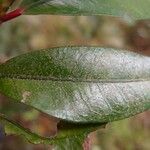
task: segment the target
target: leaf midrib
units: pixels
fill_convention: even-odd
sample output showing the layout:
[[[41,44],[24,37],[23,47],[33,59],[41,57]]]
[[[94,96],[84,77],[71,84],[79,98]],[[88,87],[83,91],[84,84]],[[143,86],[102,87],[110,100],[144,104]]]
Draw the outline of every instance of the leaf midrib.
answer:
[[[58,78],[47,76],[35,76],[31,75],[33,76],[29,75],[14,75],[16,74],[6,75],[7,76],[0,74],[0,78],[11,79],[26,80],[30,80],[45,81],[51,81],[66,82],[77,82],[75,83],[79,82],[82,83],[80,82],[93,83],[123,83],[138,82],[145,82],[150,81],[150,78],[140,79],[135,79],[137,78],[133,79],[107,79],[109,80],[105,79],[89,79],[73,78]]]

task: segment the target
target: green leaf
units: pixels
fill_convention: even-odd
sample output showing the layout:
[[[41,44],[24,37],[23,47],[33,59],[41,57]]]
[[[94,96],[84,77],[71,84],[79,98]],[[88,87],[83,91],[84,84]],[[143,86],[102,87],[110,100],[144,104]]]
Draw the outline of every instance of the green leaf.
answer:
[[[102,126],[98,128],[98,123],[97,125],[93,124],[94,125],[90,126],[86,124],[83,126],[79,126],[81,125],[76,126],[76,130],[73,125],[71,129],[68,129],[57,136],[53,138],[46,138],[31,132],[27,129],[21,126],[17,123],[12,121],[5,117],[0,115],[0,123],[1,123],[5,126],[5,130],[8,135],[11,134],[19,135],[20,136],[24,139],[32,143],[37,144],[48,144],[52,145],[58,149],[63,150],[68,150],[66,149],[74,150],[78,149],[79,150],[81,149],[82,150],[82,147],[84,140],[90,132],[95,131],[95,130],[100,128],[104,128],[104,126]],[[71,134],[70,135],[66,133],[71,132]]]
[[[35,144],[41,144],[39,143],[45,144],[49,144],[53,145],[59,149],[69,149],[67,148],[74,150],[79,149],[79,150],[83,147],[82,146],[84,140],[90,132],[94,131],[100,128],[104,128],[104,124],[77,124],[72,122],[68,122],[64,120],[57,120],[57,118],[53,119],[51,117],[53,116],[50,116],[46,119],[50,119],[52,124],[49,124],[51,127],[54,126],[52,122],[56,122],[56,125],[57,131],[54,137],[53,130],[52,133],[53,136],[47,137],[45,137],[41,135],[35,131],[33,131],[34,126],[33,125],[31,129],[25,127],[22,123],[15,120],[15,116],[19,114],[21,116],[26,112],[31,113],[35,112],[41,114],[39,115],[43,115],[39,111],[22,103],[16,102],[13,100],[0,97],[1,102],[0,113],[0,123],[2,123],[5,127],[5,131],[8,135],[11,134],[16,134],[20,136],[26,140]],[[39,122],[38,125],[39,127],[44,122]],[[36,120],[36,118],[35,117],[33,120],[34,124]]]
[[[139,113],[149,109],[150,107],[150,58],[148,57],[139,55],[135,53],[126,51],[109,48],[87,47],[63,47],[61,48],[56,48],[28,53],[17,57],[10,60],[4,64],[0,65],[0,92],[18,101],[34,107],[52,116],[76,123],[100,123],[109,122],[125,118]]]
[[[22,8],[23,6],[26,10],[25,14],[56,14],[75,15],[98,15],[105,14],[103,15],[123,16],[128,15],[135,18],[139,19],[150,18],[150,10],[149,12],[150,4],[150,0],[103,0],[23,0],[21,6]]]

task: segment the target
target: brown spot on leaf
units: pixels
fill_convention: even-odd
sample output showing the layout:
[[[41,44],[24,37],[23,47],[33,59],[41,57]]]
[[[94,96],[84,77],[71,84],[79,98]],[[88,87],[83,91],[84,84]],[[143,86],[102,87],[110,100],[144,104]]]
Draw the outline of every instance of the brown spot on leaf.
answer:
[[[31,92],[27,91],[25,91],[24,93],[23,91],[22,98],[21,102],[24,103],[27,101],[29,96],[31,96]]]

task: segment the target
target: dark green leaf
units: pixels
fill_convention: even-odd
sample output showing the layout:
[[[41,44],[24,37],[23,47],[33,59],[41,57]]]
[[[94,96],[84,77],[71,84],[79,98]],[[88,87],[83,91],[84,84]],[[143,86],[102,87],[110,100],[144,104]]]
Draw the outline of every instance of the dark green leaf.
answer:
[[[34,107],[52,116],[69,121],[83,123],[100,123],[113,121],[128,117],[144,111],[150,109],[150,58],[145,56],[141,56],[135,53],[119,50],[109,48],[87,47],[65,47],[63,48],[57,48],[28,53],[10,60],[4,64],[0,65],[0,92],[1,92],[18,101]]]
[[[34,113],[43,114],[37,110],[22,103],[16,102],[13,100],[9,99],[9,100],[4,97],[0,97],[0,105],[1,103],[0,112],[0,123],[2,123],[5,127],[5,132],[8,134],[15,134],[19,135],[26,140],[35,144],[39,144],[40,143],[45,144],[49,144],[54,145],[58,149],[60,148],[61,150],[63,149],[65,150],[69,148],[69,149],[74,150],[78,149],[78,150],[82,149],[82,145],[84,140],[90,132],[104,127],[104,125],[100,124],[77,124],[63,120],[60,120],[56,118],[54,120],[50,115],[47,119],[51,120],[51,123],[48,125],[50,126],[57,129],[57,130],[54,137],[53,130],[50,137],[49,138],[41,135],[35,130],[33,131],[34,126],[30,129],[25,126],[22,122],[17,122],[19,121],[15,120],[16,116],[20,115],[21,116],[25,113],[29,113],[29,112],[33,114],[34,111]],[[39,122],[38,125],[39,127],[44,122]],[[33,119],[34,125],[36,122],[36,118]],[[56,127],[53,127],[55,123]]]
[[[123,16],[128,15],[139,19],[150,18],[150,10],[149,12],[150,4],[150,0],[103,0],[23,0],[21,6],[26,8],[26,14],[56,14],[75,15],[98,15],[103,14],[108,15],[119,16]]]

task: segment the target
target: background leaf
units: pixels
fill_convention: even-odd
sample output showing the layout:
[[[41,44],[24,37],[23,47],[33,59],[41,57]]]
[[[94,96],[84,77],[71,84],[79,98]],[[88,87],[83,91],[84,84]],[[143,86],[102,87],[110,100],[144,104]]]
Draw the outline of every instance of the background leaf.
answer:
[[[128,117],[144,111],[150,109],[150,58],[145,56],[141,56],[135,53],[108,48],[88,47],[64,47],[62,48],[57,48],[29,53],[10,60],[0,66],[0,91],[6,95],[19,101],[34,107],[52,116],[74,122],[91,123],[100,123],[113,121]]]
[[[21,6],[26,8],[26,14],[56,14],[75,15],[97,15],[101,14],[117,16],[123,16],[127,15],[140,19],[148,18],[150,17],[150,13],[149,9],[150,5],[150,0],[125,0],[126,1],[118,0],[106,0],[108,1],[100,0],[23,0]]]

